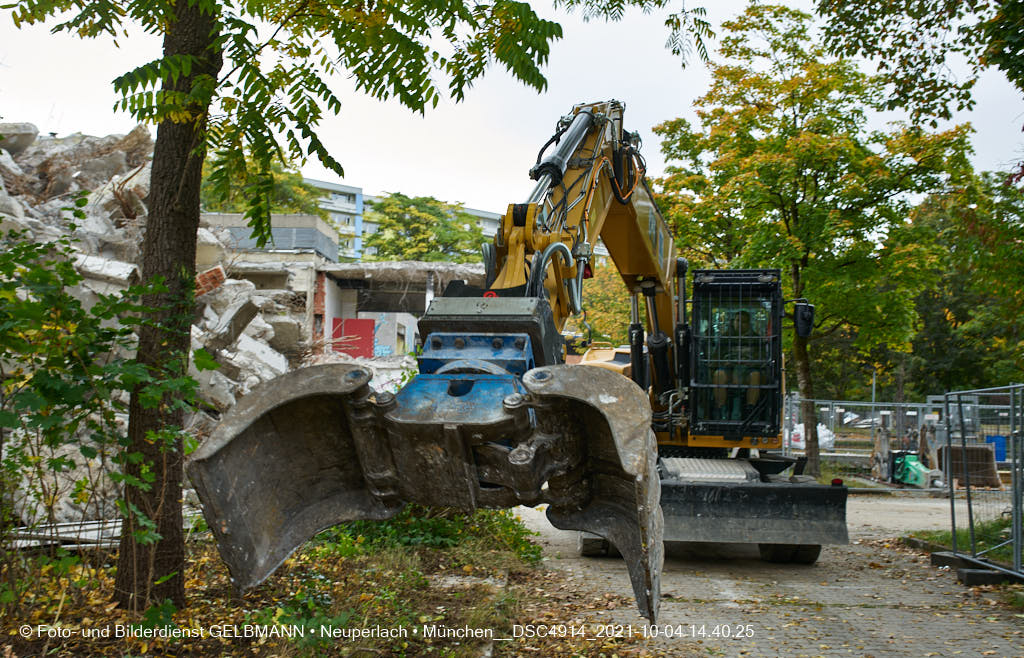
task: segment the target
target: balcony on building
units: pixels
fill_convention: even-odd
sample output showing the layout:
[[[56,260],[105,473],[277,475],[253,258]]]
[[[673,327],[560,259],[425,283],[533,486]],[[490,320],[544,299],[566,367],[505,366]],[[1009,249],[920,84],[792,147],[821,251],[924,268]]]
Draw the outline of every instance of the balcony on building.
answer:
[[[273,216],[271,222],[271,238],[263,247],[259,247],[246,218],[241,213],[203,213],[201,223],[212,228],[222,228],[227,230],[231,237],[231,248],[237,253],[244,253],[247,261],[281,260],[281,254],[289,254],[289,261],[312,260],[318,256],[330,262],[339,262],[339,235],[328,222],[316,215],[285,214]]]

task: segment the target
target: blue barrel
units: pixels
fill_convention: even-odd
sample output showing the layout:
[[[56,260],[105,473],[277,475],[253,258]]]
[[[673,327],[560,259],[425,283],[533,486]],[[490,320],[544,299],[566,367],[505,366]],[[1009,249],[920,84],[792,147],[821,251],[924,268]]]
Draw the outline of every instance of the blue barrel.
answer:
[[[1006,437],[1001,435],[985,435],[985,442],[988,443],[994,444],[995,448],[995,458],[997,462],[1006,462]]]

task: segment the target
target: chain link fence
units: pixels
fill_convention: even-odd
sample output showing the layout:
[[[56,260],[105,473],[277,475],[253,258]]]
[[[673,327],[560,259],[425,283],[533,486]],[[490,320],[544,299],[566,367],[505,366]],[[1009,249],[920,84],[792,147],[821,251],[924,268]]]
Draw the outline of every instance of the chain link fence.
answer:
[[[1024,494],[1024,384],[1004,387],[953,392],[943,395],[943,422],[940,426],[941,446],[939,457],[948,487],[950,502],[953,552],[965,559],[983,566],[1023,577],[1024,542],[1022,536],[1022,505]]]
[[[864,402],[860,401],[813,399],[820,447],[823,453],[869,456],[880,451],[885,454],[903,450],[920,453],[930,468],[936,468],[935,453],[939,421],[942,416],[942,397],[938,396],[922,403]],[[806,420],[802,416],[802,405],[798,395],[792,394],[787,397],[784,412],[784,450],[788,452],[802,452],[805,447]],[[889,473],[881,473],[880,479],[889,479]]]

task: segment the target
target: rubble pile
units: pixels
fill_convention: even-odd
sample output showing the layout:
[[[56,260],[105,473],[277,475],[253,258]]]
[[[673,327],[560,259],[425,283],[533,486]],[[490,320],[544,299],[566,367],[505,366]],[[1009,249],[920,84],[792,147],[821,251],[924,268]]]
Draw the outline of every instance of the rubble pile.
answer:
[[[141,245],[146,226],[153,142],[148,129],[141,125],[126,135],[96,137],[79,134],[63,137],[39,135],[36,126],[26,123],[0,123],[0,233],[16,230],[41,243],[72,237],[75,251],[74,265],[84,279],[72,293],[88,309],[103,295],[115,293],[140,282]],[[248,263],[228,228],[203,223],[197,237],[196,307],[191,332],[193,351],[203,348],[220,366],[214,370],[200,370],[190,363],[189,374],[199,382],[200,403],[186,420],[186,429],[200,441],[212,432],[223,415],[256,386],[297,367],[333,362],[354,362],[372,371],[371,387],[396,392],[416,369],[416,361],[408,355],[368,359],[337,352],[323,340],[312,341],[317,276],[311,262],[258,259]],[[121,492],[109,475],[114,468],[108,456],[83,457],[75,440],[55,449],[35,446],[40,458],[67,458],[77,466],[61,473],[27,473],[13,496],[15,508],[23,524],[72,523],[117,517],[116,501]],[[392,288],[416,280],[426,280],[429,297],[455,279],[482,283],[482,267],[431,263],[353,263],[329,265],[323,269],[331,275],[385,283]],[[87,195],[83,218],[73,216],[78,195]],[[5,456],[13,443],[31,438],[15,432],[4,441]],[[127,431],[127,414],[117,414],[118,431]],[[193,491],[185,490],[185,502],[197,505]],[[79,490],[82,481],[91,483],[86,497]]]
[[[33,124],[0,122],[0,232],[23,230],[33,240],[44,242],[67,236],[75,239],[75,267],[84,278],[75,295],[87,308],[97,301],[97,295],[115,292],[139,281],[140,246],[145,229],[153,142],[147,128],[140,126],[128,134],[96,137],[77,134],[67,137],[40,136]],[[230,232],[205,226],[200,231],[198,250],[218,263],[197,276],[197,306],[192,331],[193,349],[204,348],[220,365],[219,369],[199,371],[192,365],[189,373],[199,381],[202,404],[187,421],[186,428],[200,439],[214,429],[221,415],[254,386],[311,361],[311,346],[307,334],[307,297],[311,294],[299,275],[286,277],[282,289],[259,289],[249,279],[231,277],[236,264],[230,262]],[[116,487],[96,486],[96,496],[86,500],[73,496],[76,481],[104,479],[108,465],[101,456],[86,460],[71,443],[58,451],[78,463],[76,468],[58,475],[58,482],[23,482],[18,512],[26,524],[42,521],[74,522],[115,516]],[[51,516],[30,504],[39,495],[21,495],[46,490],[48,499],[59,499]],[[76,194],[89,193],[84,219],[75,219],[72,210]],[[126,426],[127,418],[121,415],[117,422]],[[395,380],[391,375],[380,379]]]

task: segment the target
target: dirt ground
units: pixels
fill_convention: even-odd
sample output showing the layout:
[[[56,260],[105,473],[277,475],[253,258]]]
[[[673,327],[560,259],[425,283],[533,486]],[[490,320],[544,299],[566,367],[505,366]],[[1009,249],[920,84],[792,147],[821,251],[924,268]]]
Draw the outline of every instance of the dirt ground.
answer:
[[[827,546],[814,566],[775,565],[759,561],[756,546],[710,545],[675,547],[667,552],[661,584],[662,596],[658,632],[673,636],[643,639],[636,648],[671,655],[757,656],[954,656],[1024,656],[1024,615],[999,603],[997,594],[984,588],[967,588],[957,583],[955,572],[930,566],[928,554],[904,548],[896,539],[911,529],[945,529],[949,522],[949,501],[939,498],[897,495],[850,495],[848,507],[849,546]],[[575,534],[552,528],[541,511],[523,509],[521,515],[541,536],[548,565],[564,573],[567,587],[597,596],[633,597],[622,559],[578,557]],[[643,636],[644,618],[626,605],[593,612],[588,624],[608,624],[608,631]]]

